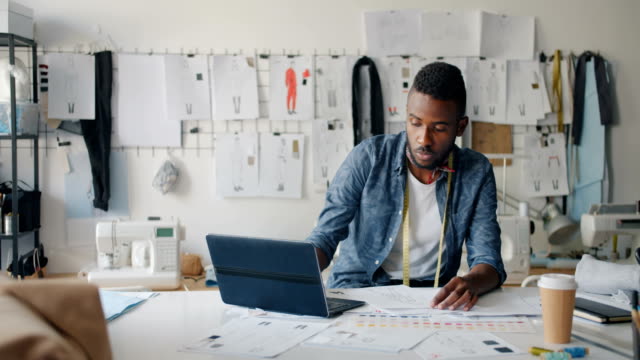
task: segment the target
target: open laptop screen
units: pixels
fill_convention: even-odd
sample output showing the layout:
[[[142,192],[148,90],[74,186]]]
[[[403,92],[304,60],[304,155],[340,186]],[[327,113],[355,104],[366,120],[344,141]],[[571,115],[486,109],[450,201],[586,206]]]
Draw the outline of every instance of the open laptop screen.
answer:
[[[325,317],[329,315],[319,267],[313,245],[307,242],[261,239],[210,234],[206,236],[222,299],[225,303],[229,304],[280,312]]]

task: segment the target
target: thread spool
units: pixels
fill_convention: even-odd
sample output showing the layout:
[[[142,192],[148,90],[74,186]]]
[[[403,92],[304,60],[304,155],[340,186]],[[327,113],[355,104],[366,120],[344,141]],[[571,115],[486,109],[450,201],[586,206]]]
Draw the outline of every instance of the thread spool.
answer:
[[[540,359],[545,360],[568,360],[572,359],[572,358],[570,354],[566,352],[548,352],[540,354]]]
[[[569,348],[564,348],[563,351],[569,353],[572,357],[573,358],[580,358],[584,357],[589,354],[589,348],[583,347],[567,347]]]

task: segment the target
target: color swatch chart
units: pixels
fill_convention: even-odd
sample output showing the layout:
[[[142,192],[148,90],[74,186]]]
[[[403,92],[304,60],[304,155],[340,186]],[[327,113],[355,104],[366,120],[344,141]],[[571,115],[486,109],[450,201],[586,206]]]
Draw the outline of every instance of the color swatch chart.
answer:
[[[420,328],[434,330],[455,330],[474,331],[524,333],[535,333],[535,330],[529,321],[526,317],[511,317],[500,320],[493,318],[486,320],[469,320],[465,319],[451,320],[433,319],[429,316],[406,315],[360,314],[351,316],[349,319],[356,327],[379,328]]]

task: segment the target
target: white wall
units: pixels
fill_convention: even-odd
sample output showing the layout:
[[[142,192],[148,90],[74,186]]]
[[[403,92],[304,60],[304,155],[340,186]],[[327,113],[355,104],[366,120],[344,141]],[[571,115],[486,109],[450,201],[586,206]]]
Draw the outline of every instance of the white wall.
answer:
[[[580,52],[586,49],[597,50],[613,63],[616,99],[616,123],[607,133],[611,164],[612,202],[626,202],[640,198],[640,187],[636,186],[640,173],[640,162],[634,158],[636,137],[640,132],[640,104],[635,97],[640,91],[640,49],[636,38],[640,30],[635,18],[640,12],[640,3],[634,0],[547,0],[525,1],[500,0],[464,1],[383,0],[373,1],[346,1],[342,0],[304,1],[286,0],[256,1],[240,0],[230,1],[188,0],[180,2],[161,0],[152,1],[18,0],[35,10],[37,41],[49,50],[70,50],[96,39],[95,24],[99,25],[125,51],[188,52],[217,53],[242,51],[250,53],[269,50],[280,53],[283,49],[304,54],[326,53],[331,49],[355,54],[363,47],[362,10],[411,8],[424,9],[480,9],[514,15],[532,15],[536,17],[536,48],[549,53],[556,48]],[[174,152],[182,170],[182,180],[177,193],[163,196],[151,188],[152,177],[166,156],[166,150],[128,150],[129,170],[129,203],[132,217],[138,219],[151,215],[178,217],[185,226],[185,249],[206,255],[205,233],[212,232],[296,239],[306,238],[323,205],[323,195],[313,191],[310,166],[305,167],[303,200],[274,200],[270,199],[222,200],[214,198],[209,190],[213,185],[212,169],[214,158],[210,151],[178,150]],[[43,193],[42,210],[43,226],[41,238],[47,246],[51,272],[77,271],[93,261],[93,239],[89,239],[89,247],[67,247],[63,201],[64,197],[62,153],[55,149],[54,133],[48,135],[46,155],[42,148],[41,180]],[[203,134],[196,139],[193,135],[185,135],[185,145],[199,140],[202,146],[211,146],[211,135]],[[26,163],[31,160],[31,152],[22,150],[20,176],[31,176]],[[509,192],[516,193],[518,166],[509,169]],[[309,133],[310,124],[288,124],[288,130]],[[0,152],[1,164],[7,164],[9,152],[3,148]],[[3,179],[9,175],[9,166],[3,165],[0,170]],[[209,124],[201,122],[197,126],[210,131]],[[81,138],[74,138],[74,147],[82,145]],[[307,142],[307,163],[311,160]],[[6,259],[6,243],[2,257]]]

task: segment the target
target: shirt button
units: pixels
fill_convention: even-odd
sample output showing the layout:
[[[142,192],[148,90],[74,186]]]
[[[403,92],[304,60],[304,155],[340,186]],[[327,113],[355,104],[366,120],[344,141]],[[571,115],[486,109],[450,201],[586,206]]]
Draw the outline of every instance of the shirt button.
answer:
[[[376,260],[375,263],[376,265],[379,264],[379,260]]]
[[[402,215],[403,212],[401,211],[403,210],[399,211],[399,215]]]
[[[389,240],[389,242],[392,242],[393,240],[394,239],[390,237]]]

